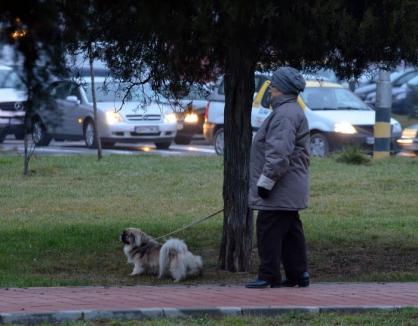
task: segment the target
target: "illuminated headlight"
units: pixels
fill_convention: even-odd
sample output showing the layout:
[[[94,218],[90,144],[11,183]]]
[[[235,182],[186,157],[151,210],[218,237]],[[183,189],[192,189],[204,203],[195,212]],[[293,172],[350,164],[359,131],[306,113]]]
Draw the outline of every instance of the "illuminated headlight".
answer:
[[[415,138],[417,134],[417,130],[415,129],[409,128],[407,128],[403,130],[402,135],[401,137],[404,138]]]
[[[114,124],[123,122],[123,118],[122,117],[119,113],[112,111],[107,111],[106,114],[106,120],[108,124]]]
[[[165,114],[164,118],[164,122],[167,123],[171,123],[169,124],[175,123],[177,122],[177,118],[175,114],[176,113],[168,113],[170,114]]]
[[[356,129],[349,123],[347,122],[339,122],[341,123],[336,123],[334,126],[334,131],[339,133],[348,134],[353,134],[357,133]]]
[[[400,134],[402,132],[402,128],[400,124],[401,123],[396,122],[393,126],[393,133],[396,134]]]
[[[184,122],[187,123],[193,124],[198,122],[198,115],[195,113],[187,113],[185,117]]]

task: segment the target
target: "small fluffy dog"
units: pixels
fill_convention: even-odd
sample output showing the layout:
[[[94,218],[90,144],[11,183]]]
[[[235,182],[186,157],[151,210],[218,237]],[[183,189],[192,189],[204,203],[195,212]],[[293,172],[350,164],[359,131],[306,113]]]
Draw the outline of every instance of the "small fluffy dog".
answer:
[[[201,275],[203,263],[201,257],[193,255],[188,249],[186,245],[182,240],[176,239],[170,239],[162,245],[153,238],[139,229],[133,228],[127,228],[121,234],[120,239],[124,244],[123,251],[127,258],[129,263],[133,264],[134,268],[131,275],[149,274],[156,275],[161,278],[169,274],[177,282],[191,276]]]

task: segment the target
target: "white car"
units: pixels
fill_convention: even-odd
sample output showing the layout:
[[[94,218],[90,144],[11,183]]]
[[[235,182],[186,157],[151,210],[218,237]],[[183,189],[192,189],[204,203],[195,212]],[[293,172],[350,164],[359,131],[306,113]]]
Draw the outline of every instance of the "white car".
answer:
[[[127,93],[128,85],[106,77],[95,77],[95,83],[96,99],[98,112],[97,125],[102,143],[106,146],[111,146],[119,142],[125,143],[152,142],[160,149],[168,149],[176,135],[178,125],[176,116],[171,105],[155,96],[149,85],[135,86]],[[97,146],[94,130],[92,91],[90,78],[85,77],[79,81],[69,80],[53,82],[49,90],[51,98],[46,104],[36,110],[32,122],[32,136],[34,143],[38,146],[47,146],[52,138],[59,140],[80,140],[84,139],[87,146],[93,148]]]
[[[24,104],[27,99],[27,96],[22,83],[18,75],[11,67],[0,65],[0,144],[8,134],[14,134],[17,139],[22,139],[24,135],[23,128],[25,112],[24,109]]]
[[[353,145],[361,147],[369,151],[373,151],[374,138],[375,111],[368,106],[349,90],[336,83],[324,82],[316,81],[307,81],[305,89],[298,98],[298,103],[304,111],[308,121],[310,130],[310,149],[313,156],[325,156],[348,145]],[[221,105],[214,106],[210,103],[207,114],[207,118],[204,127],[206,140],[213,141],[215,149],[218,154],[223,154],[224,145],[223,140],[224,130],[223,109],[221,113]],[[271,112],[270,105],[270,95],[267,90],[270,81],[265,81],[254,99],[251,115],[251,123],[254,134]],[[398,121],[391,119],[391,140],[392,150],[396,150],[397,146],[396,140],[401,136],[402,128]]]

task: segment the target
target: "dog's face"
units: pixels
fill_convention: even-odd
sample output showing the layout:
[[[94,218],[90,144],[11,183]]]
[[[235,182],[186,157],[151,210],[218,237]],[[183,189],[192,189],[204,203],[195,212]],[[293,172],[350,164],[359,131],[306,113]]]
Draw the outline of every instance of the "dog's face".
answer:
[[[128,228],[123,230],[122,234],[120,236],[120,240],[127,246],[139,246],[143,242],[144,234],[140,229],[132,228]]]

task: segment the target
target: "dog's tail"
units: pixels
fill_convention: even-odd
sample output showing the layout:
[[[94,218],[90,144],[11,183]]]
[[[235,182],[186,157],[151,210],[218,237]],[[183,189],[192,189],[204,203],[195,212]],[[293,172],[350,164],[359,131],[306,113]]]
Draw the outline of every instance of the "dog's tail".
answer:
[[[165,242],[161,248],[159,258],[159,277],[161,278],[166,274],[170,267],[170,262],[172,259],[180,254],[185,254],[188,250],[187,246],[182,240],[176,239],[170,239],[166,242]]]

